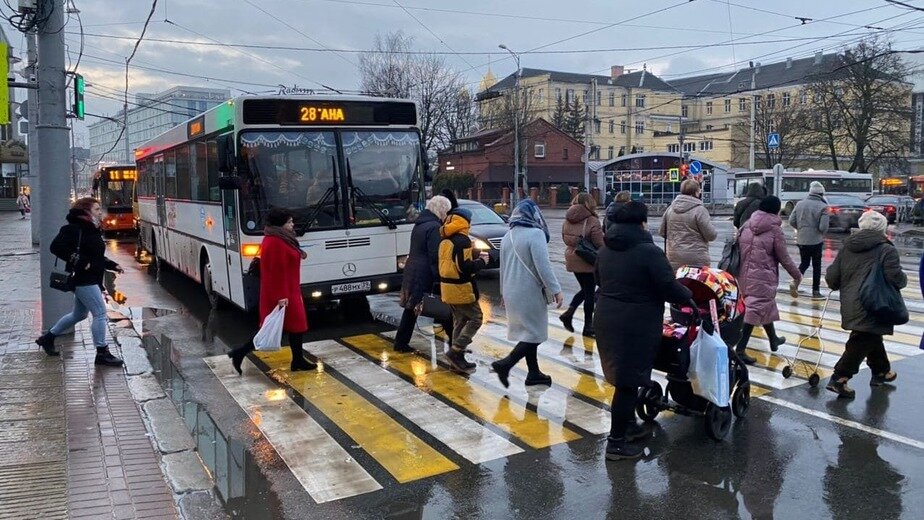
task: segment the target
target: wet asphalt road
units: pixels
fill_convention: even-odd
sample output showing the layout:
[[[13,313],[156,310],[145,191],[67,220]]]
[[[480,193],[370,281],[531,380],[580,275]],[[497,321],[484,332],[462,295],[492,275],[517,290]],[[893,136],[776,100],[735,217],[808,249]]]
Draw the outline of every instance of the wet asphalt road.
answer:
[[[128,270],[118,283],[133,308],[169,309],[173,312],[144,311],[145,345],[159,376],[199,443],[200,455],[215,477],[218,493],[235,518],[533,518],[600,517],[686,518],[919,518],[924,510],[924,424],[917,411],[924,379],[924,359],[910,343],[924,325],[924,304],[917,290],[916,266],[924,246],[924,238],[897,237],[909,278],[910,332],[887,344],[900,377],[896,389],[869,389],[867,369],[853,379],[858,398],[851,402],[837,401],[821,387],[812,389],[801,379],[782,380],[779,360],[760,356],[762,382],[755,390],[748,418],[735,422],[727,439],[719,444],[706,438],[701,419],[661,414],[645,458],[635,462],[605,462],[602,456],[605,434],[591,432],[606,419],[604,397],[610,391],[594,367],[599,365],[592,343],[568,336],[550,313],[551,336],[540,361],[556,370],[554,387],[522,389],[522,374],[514,377],[507,394],[494,386],[486,364],[509,348],[497,333],[504,317],[495,272],[480,277],[483,305],[493,319],[475,344],[478,369],[468,381],[434,367],[428,356],[438,346],[423,335],[415,341],[422,353],[410,356],[409,373],[401,370],[406,358],[390,356],[388,348],[358,348],[355,336],[386,343],[390,325],[371,319],[371,313],[391,322],[398,313],[394,296],[372,298],[369,311],[361,307],[309,310],[309,341],[333,340],[363,362],[360,368],[386,371],[410,389],[417,387],[514,447],[516,453],[475,464],[435,436],[421,422],[397,411],[335,361],[315,383],[298,383],[269,359],[253,359],[288,406],[305,411],[382,489],[319,504],[295,475],[302,468],[331,467],[334,461],[313,459],[311,447],[289,446],[285,432],[274,432],[268,424],[274,402],[243,406],[204,360],[221,355],[256,331],[256,317],[234,310],[211,311],[198,286],[176,273],[165,273],[158,283],[130,258],[131,244],[112,242],[113,253]],[[808,332],[821,306],[779,295],[790,343]],[[551,218],[552,258],[568,297],[578,288],[575,279],[563,269],[559,219]],[[348,421],[358,405],[350,395],[374,406],[364,423],[352,424]],[[830,326],[826,343],[836,356],[844,337]],[[834,235],[826,245],[825,263],[832,261],[842,237]],[[421,460],[407,447],[424,445],[436,450]],[[603,410],[595,420],[580,421],[579,409]],[[407,480],[406,476],[431,466],[433,475]],[[715,219],[722,233],[732,229],[727,219]],[[461,402],[449,388],[471,391]],[[477,408],[463,406],[476,396],[484,396]],[[712,258],[720,257],[721,240],[713,245]],[[304,453],[304,457],[283,459],[279,453]],[[838,320],[834,301],[826,319]],[[754,349],[767,350],[758,339]]]

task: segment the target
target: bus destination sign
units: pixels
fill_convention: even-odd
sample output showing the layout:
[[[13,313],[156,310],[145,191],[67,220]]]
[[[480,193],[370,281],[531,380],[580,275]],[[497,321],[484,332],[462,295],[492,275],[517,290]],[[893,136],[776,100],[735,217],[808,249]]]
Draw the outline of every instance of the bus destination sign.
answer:
[[[192,120],[187,123],[187,137],[190,139],[203,135],[205,131],[204,120],[204,116],[200,116]]]
[[[412,125],[417,124],[416,107],[412,102],[403,103],[370,101],[323,101],[291,99],[249,99],[244,101],[243,116],[245,124],[314,125]]]

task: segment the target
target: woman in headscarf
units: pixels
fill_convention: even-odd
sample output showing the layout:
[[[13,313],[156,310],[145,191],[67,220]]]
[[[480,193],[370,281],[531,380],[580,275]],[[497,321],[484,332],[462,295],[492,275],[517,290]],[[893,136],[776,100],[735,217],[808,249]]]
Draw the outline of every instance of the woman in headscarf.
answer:
[[[526,358],[528,369],[525,385],[551,385],[551,377],[541,372],[538,365],[537,346],[548,339],[548,295],[552,295],[558,308],[562,307],[563,295],[549,259],[548,243],[550,238],[547,226],[536,203],[530,199],[525,199],[517,204],[509,220],[510,229],[502,240],[500,251],[500,282],[508,324],[508,340],[519,342],[507,357],[492,363],[492,367],[505,387],[509,385],[508,378],[510,370],[522,359]]]

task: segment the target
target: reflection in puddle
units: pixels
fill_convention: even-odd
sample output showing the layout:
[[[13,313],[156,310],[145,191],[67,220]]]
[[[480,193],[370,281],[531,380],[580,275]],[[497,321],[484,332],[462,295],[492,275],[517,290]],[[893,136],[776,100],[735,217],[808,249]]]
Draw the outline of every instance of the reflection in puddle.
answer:
[[[169,337],[159,341],[152,336],[144,336],[143,342],[156,376],[168,396],[177,408],[193,437],[200,457],[213,477],[217,494],[232,518],[261,518],[281,516],[279,501],[269,488],[267,477],[261,473],[259,465],[244,443],[227,437],[209,415],[205,407],[192,399],[191,389],[175,365],[180,354],[173,349]],[[151,313],[148,317],[167,314]]]

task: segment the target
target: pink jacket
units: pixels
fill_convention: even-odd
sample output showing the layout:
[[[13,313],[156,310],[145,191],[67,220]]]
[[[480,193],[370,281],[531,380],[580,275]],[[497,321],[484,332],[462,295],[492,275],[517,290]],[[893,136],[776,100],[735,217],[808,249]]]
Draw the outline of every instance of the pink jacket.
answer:
[[[787,251],[784,234],[781,227],[782,222],[779,216],[760,211],[756,211],[741,230],[739,241],[741,256],[741,266],[738,281],[740,290],[744,296],[746,309],[744,322],[751,325],[764,325],[780,319],[776,301],[779,278],[778,266],[781,264],[794,279],[801,279],[801,274]]]

